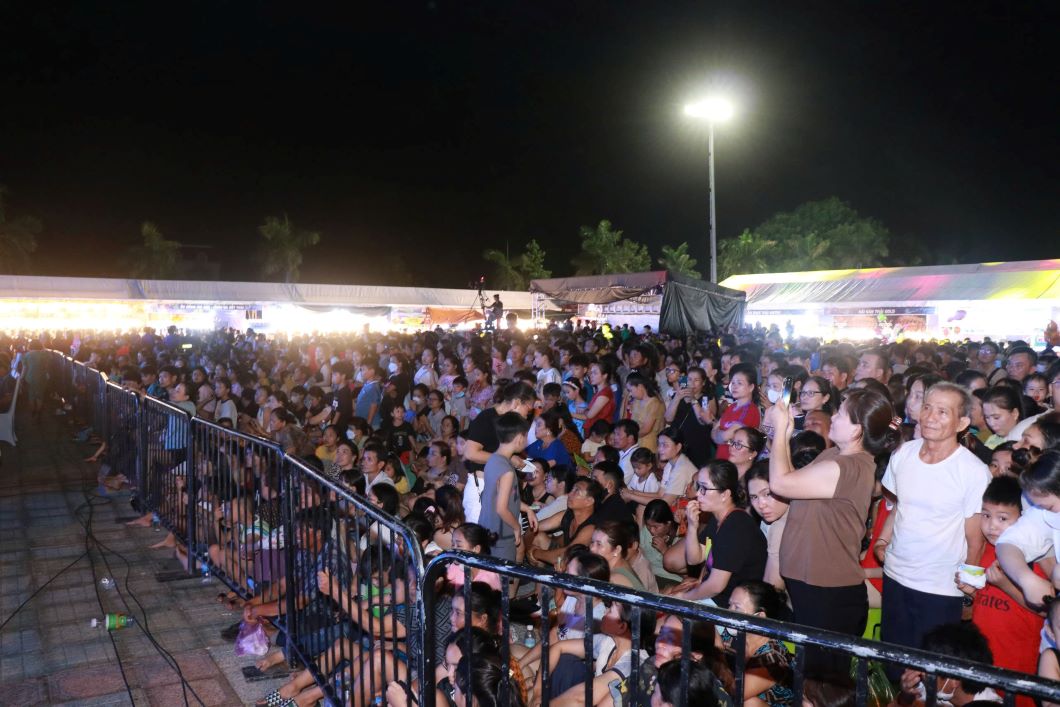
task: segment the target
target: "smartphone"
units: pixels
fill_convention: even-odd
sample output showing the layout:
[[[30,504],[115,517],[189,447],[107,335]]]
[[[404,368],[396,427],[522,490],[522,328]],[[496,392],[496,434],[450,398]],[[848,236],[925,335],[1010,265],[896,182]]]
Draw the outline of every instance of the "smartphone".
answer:
[[[682,375],[679,379],[679,387],[684,388],[688,387],[688,375]]]
[[[786,377],[783,382],[783,387],[780,399],[786,405],[790,405],[792,391],[794,380],[792,377]]]

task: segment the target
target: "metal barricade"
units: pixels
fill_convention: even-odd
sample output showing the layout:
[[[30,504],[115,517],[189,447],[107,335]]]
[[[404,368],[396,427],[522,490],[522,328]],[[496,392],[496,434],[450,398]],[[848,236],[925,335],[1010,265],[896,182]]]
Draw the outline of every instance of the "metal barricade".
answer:
[[[186,484],[191,434],[191,414],[177,406],[145,395],[141,402],[142,407],[139,425],[139,442],[143,457],[142,476],[139,486],[140,497],[146,508],[156,514],[161,525],[178,537],[186,544],[188,539]]]
[[[851,659],[855,705],[869,703],[869,666],[874,661],[924,672],[928,706],[936,704],[935,676],[946,676],[985,684],[1005,693],[1005,704],[1014,705],[1017,694],[1051,702],[1060,699],[1060,683],[974,662],[813,628],[739,613],[566,574],[551,572],[486,556],[451,551],[435,557],[426,568],[422,581],[425,616],[432,617],[440,599],[434,586],[452,562],[461,566],[464,574],[463,595],[466,607],[471,603],[472,570],[483,570],[501,575],[501,665],[508,665],[510,659],[508,595],[510,583],[517,580],[538,583],[540,616],[549,617],[550,603],[557,590],[579,597],[584,612],[578,614],[585,628],[583,647],[585,704],[594,704],[592,676],[596,675],[593,653],[594,602],[623,605],[622,615],[630,628],[630,641],[635,648],[655,639],[653,629],[658,615],[674,616],[681,623],[666,635],[680,644],[681,695],[675,704],[688,705],[688,679],[693,652],[712,652],[716,633],[725,627],[732,635],[732,672],[728,694],[743,696],[745,679],[745,643],[748,633],[795,644],[792,675],[793,704],[802,704],[805,682],[804,668],[807,650],[822,649]],[[432,620],[425,623],[424,654],[427,659],[422,682],[423,704],[432,704],[435,687],[435,643],[446,636]],[[549,707],[551,696],[549,620],[545,619],[537,628],[537,644],[541,646],[540,705]],[[629,679],[621,686],[631,706],[649,704],[652,696],[643,692],[643,679]],[[642,676],[641,667],[647,656],[632,649],[629,676]],[[507,671],[503,673],[500,704],[510,704],[503,699],[505,691],[515,689]],[[467,645],[471,644],[471,620],[466,618]],[[470,685],[471,661],[467,661],[467,680]]]
[[[140,396],[109,381],[102,384],[104,397],[101,403],[104,413],[100,416],[105,420],[104,431],[104,439],[107,446],[104,459],[105,465],[101,470],[101,475],[124,475],[132,485],[140,482],[140,442],[138,433],[140,421]],[[90,380],[102,381],[101,378],[90,377]]]
[[[360,496],[325,478],[300,460],[287,456],[284,478],[283,511],[286,527],[287,592],[282,603],[280,621],[286,635],[288,657],[295,656],[308,667],[328,698],[341,700],[341,704],[373,704],[373,699],[384,694],[389,681],[400,680],[412,686],[412,675],[423,675],[424,665],[421,647],[423,607],[418,584],[424,570],[419,542],[407,527]]]
[[[189,554],[194,560],[207,565],[210,571],[241,596],[247,599],[256,596],[263,604],[278,601],[280,580],[284,577],[283,534],[280,512],[281,472],[283,468],[283,449],[272,441],[244,434],[194,417],[190,424],[185,511]]]

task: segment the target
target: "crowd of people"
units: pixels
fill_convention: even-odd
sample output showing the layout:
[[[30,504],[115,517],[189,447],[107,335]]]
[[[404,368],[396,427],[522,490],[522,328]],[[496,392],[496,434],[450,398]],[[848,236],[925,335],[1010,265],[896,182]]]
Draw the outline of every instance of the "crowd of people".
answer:
[[[64,350],[141,394],[172,403],[215,424],[274,441],[351,493],[401,520],[417,538],[426,558],[451,549],[485,555],[727,609],[932,650],[1060,680],[1060,626],[1049,618],[1060,577],[1060,365],[1053,350],[1036,351],[1024,342],[873,342],[869,345],[790,338],[762,329],[690,339],[570,324],[532,333],[427,331],[416,334],[281,338],[227,330],[206,334],[78,335],[0,340],[0,371],[16,369],[44,347]],[[593,625],[586,625],[585,597],[558,590],[551,611],[526,619],[550,634],[549,650],[512,643],[509,666],[500,665],[501,585],[498,573],[475,571],[466,604],[461,570],[440,581],[435,615],[438,704],[509,706],[540,703],[545,689],[554,704],[583,704],[588,679],[594,704],[628,704],[633,683],[658,706],[677,702],[683,651],[692,646],[687,696],[690,703],[792,705],[793,654],[782,641],[747,634],[743,694],[735,694],[733,634],[714,625],[641,611],[640,645],[633,645],[632,608],[623,602],[593,602]],[[326,494],[306,503],[298,522],[315,540],[307,564],[319,570],[299,602],[320,604],[331,622],[348,622],[359,613],[336,587],[409,573],[408,559],[371,546],[349,567],[329,552],[333,531]],[[379,687],[368,699],[403,706],[417,693],[416,656],[422,648],[414,612],[402,610],[387,649],[407,659],[383,685],[375,635],[349,640],[339,678],[357,705],[366,682]],[[808,650],[806,697],[814,705],[852,701],[848,656]],[[259,704],[314,704],[322,696],[309,672],[300,672]],[[989,686],[940,677],[937,695],[952,704],[1002,700]],[[926,676],[909,670],[892,673],[899,705],[924,700]],[[249,621],[279,612],[275,593],[248,600],[226,597]],[[238,482],[275,501],[276,480],[252,473]],[[537,590],[512,581],[512,606]],[[591,636],[593,675],[584,670],[587,631]],[[260,663],[264,671],[283,659],[277,652]],[[90,460],[106,459],[105,443]],[[631,676],[634,650],[641,670]]]

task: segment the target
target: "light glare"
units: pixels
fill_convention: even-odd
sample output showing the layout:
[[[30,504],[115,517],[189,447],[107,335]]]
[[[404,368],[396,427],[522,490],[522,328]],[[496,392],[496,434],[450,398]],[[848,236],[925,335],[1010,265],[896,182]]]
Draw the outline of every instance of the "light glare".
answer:
[[[733,105],[728,101],[722,98],[712,97],[704,100],[693,103],[687,104],[684,109],[685,115],[696,118],[704,118],[711,122],[721,122],[729,120],[733,116],[734,110]]]

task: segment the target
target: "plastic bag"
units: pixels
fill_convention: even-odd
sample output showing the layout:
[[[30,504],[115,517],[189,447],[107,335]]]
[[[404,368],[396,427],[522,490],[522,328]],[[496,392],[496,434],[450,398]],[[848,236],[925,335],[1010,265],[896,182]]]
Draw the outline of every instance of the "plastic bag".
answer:
[[[251,655],[264,656],[269,651],[269,640],[262,623],[242,621],[235,645],[235,656]]]

